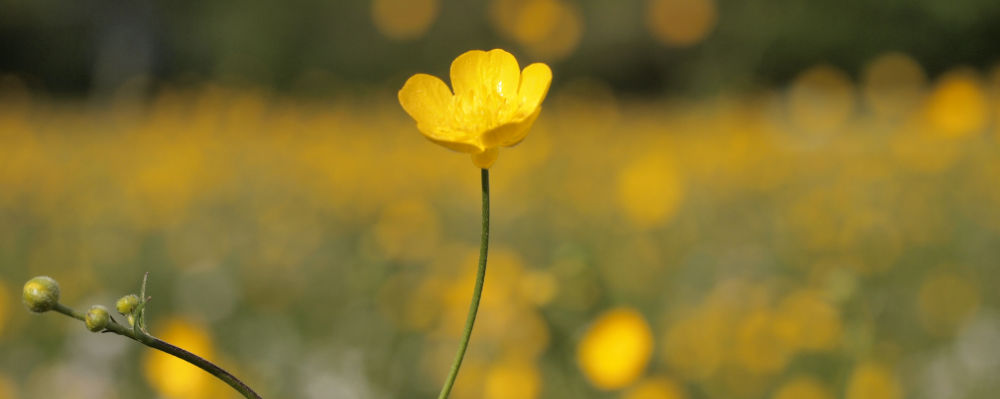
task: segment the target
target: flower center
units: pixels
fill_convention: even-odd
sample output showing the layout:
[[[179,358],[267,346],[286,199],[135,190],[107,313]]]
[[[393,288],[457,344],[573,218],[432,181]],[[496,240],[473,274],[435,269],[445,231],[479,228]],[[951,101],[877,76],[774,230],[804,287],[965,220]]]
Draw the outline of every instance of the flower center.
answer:
[[[511,121],[515,115],[519,105],[515,98],[506,97],[502,95],[502,82],[496,82],[496,87],[488,87],[487,82],[483,82],[483,86],[457,94],[452,98],[451,111],[451,124],[456,130],[464,132],[467,137],[474,137]]]

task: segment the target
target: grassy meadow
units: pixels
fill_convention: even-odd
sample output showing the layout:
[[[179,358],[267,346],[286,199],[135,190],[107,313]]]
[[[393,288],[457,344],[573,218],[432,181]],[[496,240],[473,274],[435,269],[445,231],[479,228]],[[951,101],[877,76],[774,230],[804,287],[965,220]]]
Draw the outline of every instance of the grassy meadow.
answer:
[[[807,68],[785,87],[695,98],[651,99],[620,97],[598,80],[577,79],[554,86],[530,135],[520,146],[502,150],[492,172],[492,238],[485,294],[470,349],[453,394],[454,399],[614,398],[619,399],[815,399],[992,398],[1000,388],[1000,296],[1000,71],[957,67],[931,78],[906,54],[888,53],[873,59],[856,78],[826,64]],[[479,174],[467,157],[426,142],[388,88],[347,100],[309,99],[222,85],[166,86],[147,99],[123,95],[88,101],[53,98],[23,89],[15,78],[4,78],[0,91],[0,398],[229,398],[237,395],[203,372],[111,334],[93,334],[66,317],[30,314],[19,301],[21,285],[34,275],[50,275],[62,285],[62,302],[80,310],[137,291],[144,271],[150,272],[150,332],[230,368],[267,398],[433,398],[452,361],[471,293],[479,236]]]

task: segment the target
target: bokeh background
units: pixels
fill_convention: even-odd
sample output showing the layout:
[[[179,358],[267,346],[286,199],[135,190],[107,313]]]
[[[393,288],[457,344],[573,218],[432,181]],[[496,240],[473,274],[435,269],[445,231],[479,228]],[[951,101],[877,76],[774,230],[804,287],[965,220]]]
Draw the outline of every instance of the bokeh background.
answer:
[[[31,314],[19,303],[21,284],[34,275],[50,275],[62,283],[63,303],[82,310],[137,291],[144,271],[151,272],[151,332],[216,361],[271,398],[434,398],[454,353],[471,292],[479,229],[479,174],[467,157],[428,143],[396,102],[395,93],[409,75],[420,72],[446,77],[450,60],[467,49],[507,48],[523,63],[548,62],[556,78],[535,128],[523,144],[503,151],[493,169],[493,236],[484,303],[453,398],[788,399],[994,398],[1000,383],[1000,63],[1000,3],[987,0],[936,1],[532,0],[212,1],[0,0],[0,398],[236,398],[210,376],[116,336],[93,334],[65,316]]]

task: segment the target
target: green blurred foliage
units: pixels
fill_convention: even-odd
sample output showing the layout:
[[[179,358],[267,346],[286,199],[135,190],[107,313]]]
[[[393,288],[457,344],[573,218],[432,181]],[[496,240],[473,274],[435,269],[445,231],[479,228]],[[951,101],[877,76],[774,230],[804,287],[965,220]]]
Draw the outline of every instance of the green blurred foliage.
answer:
[[[578,43],[555,56],[551,51],[538,52],[516,32],[525,29],[517,14],[497,18],[500,3],[533,3],[529,1],[494,0],[475,3],[453,0],[390,1],[192,1],[76,2],[8,0],[0,2],[0,72],[27,77],[32,87],[59,93],[106,93],[133,79],[161,82],[229,81],[294,91],[347,94],[358,84],[394,86],[415,70],[444,72],[439,63],[471,48],[510,48],[524,59],[548,61],[560,69],[559,80],[577,76],[593,76],[609,82],[617,91],[651,94],[686,92],[714,92],[735,87],[745,89],[786,82],[804,67],[824,61],[856,73],[865,61],[887,50],[911,53],[933,76],[958,63],[982,67],[996,61],[1000,6],[990,0],[934,1],[730,1],[677,0],[666,10],[681,15],[692,4],[706,3],[718,11],[705,37],[694,45],[670,46],[656,41],[645,22],[654,1],[558,1],[575,17],[569,26],[536,13],[533,24],[548,23],[562,31],[578,30]],[[380,28],[374,15],[377,3],[406,8],[382,26],[401,26],[396,34]],[[413,15],[427,16],[427,22],[413,22]]]
[[[836,68],[821,65],[802,72],[786,90],[685,102],[619,100],[609,87],[590,79],[553,91],[534,130],[521,146],[503,151],[493,170],[493,246],[480,318],[454,398],[607,398],[926,397],[921,392],[987,399],[995,390],[1000,330],[995,289],[1000,235],[1000,133],[997,129],[997,71],[985,79],[970,69],[957,69],[928,86],[913,59],[893,53],[872,62],[865,82],[855,84]],[[478,239],[478,174],[465,157],[426,142],[391,97],[382,92],[348,102],[315,101],[220,86],[165,90],[146,103],[126,97],[104,105],[46,100],[7,82],[0,117],[0,386],[4,398],[226,397],[226,387],[117,336],[92,334],[69,318],[29,314],[18,302],[19,285],[34,275],[50,275],[62,282],[63,302],[80,309],[136,291],[143,272],[151,271],[149,315],[153,332],[230,367],[268,397],[432,397],[451,360],[469,299]]]
[[[525,143],[500,153],[493,179],[493,237],[484,303],[454,398],[671,398],[993,398],[1000,369],[1000,320],[997,291],[1000,240],[1000,71],[995,63],[998,5],[988,1],[789,2],[495,0],[481,3],[426,0],[247,2],[76,2],[2,0],[0,18],[0,398],[228,398],[226,386],[119,337],[95,334],[63,316],[30,314],[19,302],[21,285],[34,275],[50,275],[62,283],[62,302],[81,310],[136,292],[143,273],[151,272],[149,315],[153,333],[223,364],[268,397],[335,398],[432,397],[451,361],[471,292],[479,224],[479,180],[467,158],[426,142],[394,100],[404,78],[419,71],[447,77],[448,61],[469,48],[509,47],[523,64],[540,59],[552,65],[556,81],[539,120]]]

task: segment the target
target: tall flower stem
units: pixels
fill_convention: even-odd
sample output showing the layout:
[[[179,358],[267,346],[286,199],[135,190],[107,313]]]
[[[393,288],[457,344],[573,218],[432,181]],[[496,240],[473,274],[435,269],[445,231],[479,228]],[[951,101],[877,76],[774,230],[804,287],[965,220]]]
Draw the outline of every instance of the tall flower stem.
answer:
[[[448,376],[437,399],[444,399],[448,398],[454,384],[468,346],[480,303],[486,269],[488,248],[489,230],[489,169],[481,169],[482,203],[482,224],[479,259],[477,273],[472,297],[462,337]]]

